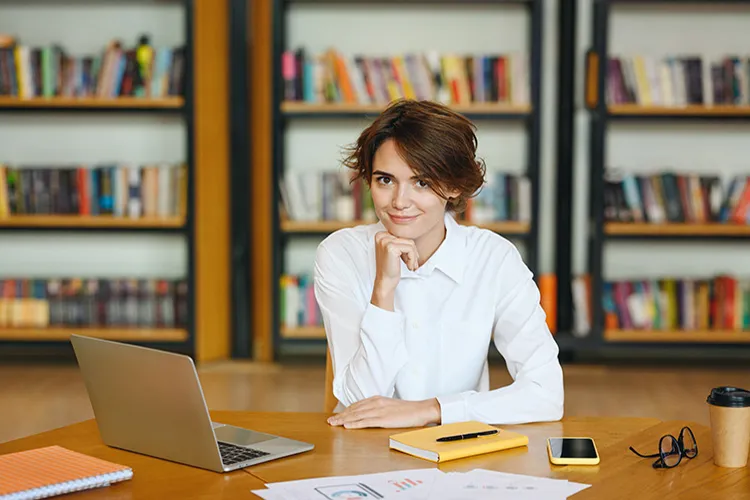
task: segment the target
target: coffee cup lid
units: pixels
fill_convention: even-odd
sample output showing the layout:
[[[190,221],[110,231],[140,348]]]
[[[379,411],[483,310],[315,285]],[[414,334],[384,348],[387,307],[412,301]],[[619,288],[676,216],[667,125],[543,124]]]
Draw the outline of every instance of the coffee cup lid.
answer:
[[[750,407],[750,392],[744,389],[732,387],[718,387],[712,389],[711,392],[707,398],[707,403],[717,406],[726,407],[736,407],[734,408]]]

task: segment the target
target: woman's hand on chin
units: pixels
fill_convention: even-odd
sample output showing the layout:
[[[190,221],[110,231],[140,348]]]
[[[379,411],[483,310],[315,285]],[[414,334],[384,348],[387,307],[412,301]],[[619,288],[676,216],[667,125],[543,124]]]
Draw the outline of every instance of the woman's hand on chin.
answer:
[[[328,423],[333,426],[342,426],[348,429],[377,428],[395,428],[422,427],[434,423],[439,424],[441,419],[440,406],[436,398],[420,401],[409,401],[379,396],[375,396],[353,404],[341,412],[328,418]]]

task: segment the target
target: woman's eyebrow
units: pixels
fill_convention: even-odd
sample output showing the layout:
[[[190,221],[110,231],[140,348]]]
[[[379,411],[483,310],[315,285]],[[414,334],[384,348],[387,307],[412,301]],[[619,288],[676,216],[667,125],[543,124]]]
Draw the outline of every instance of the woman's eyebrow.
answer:
[[[374,170],[372,175],[386,175],[392,177],[396,177],[392,174],[381,170],[376,170],[375,172]],[[413,175],[410,180],[419,180],[422,178],[421,177],[417,175]]]

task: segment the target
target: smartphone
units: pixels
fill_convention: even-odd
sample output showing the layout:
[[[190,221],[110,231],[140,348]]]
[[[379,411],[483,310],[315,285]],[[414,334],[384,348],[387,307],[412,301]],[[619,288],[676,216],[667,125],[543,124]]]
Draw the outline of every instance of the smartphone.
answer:
[[[556,465],[598,465],[600,460],[597,449],[593,439],[588,437],[556,437],[547,439],[547,446],[550,462]]]

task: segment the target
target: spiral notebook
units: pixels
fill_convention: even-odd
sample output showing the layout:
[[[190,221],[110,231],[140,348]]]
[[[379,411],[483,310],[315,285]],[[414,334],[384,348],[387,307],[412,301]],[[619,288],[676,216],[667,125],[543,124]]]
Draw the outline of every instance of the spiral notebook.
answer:
[[[19,500],[45,498],[83,490],[107,486],[113,483],[130,479],[134,476],[131,468],[102,460],[58,446],[50,446],[31,450],[0,455],[0,500]]]

